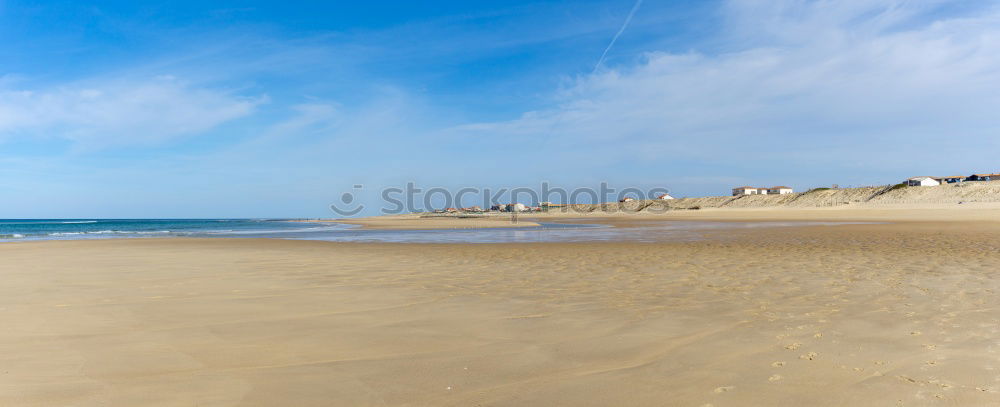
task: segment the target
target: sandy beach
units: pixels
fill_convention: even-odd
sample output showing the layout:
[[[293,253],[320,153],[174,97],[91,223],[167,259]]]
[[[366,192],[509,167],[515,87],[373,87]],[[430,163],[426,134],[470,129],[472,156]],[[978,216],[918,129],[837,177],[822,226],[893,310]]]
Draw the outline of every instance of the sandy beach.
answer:
[[[386,230],[415,230],[526,227],[536,226],[545,222],[577,222],[626,226],[632,222],[684,220],[699,221],[810,221],[917,222],[996,222],[1000,221],[1000,202],[977,202],[960,205],[952,204],[906,204],[795,208],[777,207],[745,208],[711,208],[695,210],[646,211],[636,212],[627,207],[618,208],[619,204],[608,204],[607,208],[590,212],[564,209],[545,212],[532,212],[520,214],[517,223],[512,223],[510,213],[492,212],[468,218],[457,215],[446,216],[422,216],[418,214],[406,214],[346,219],[309,220],[308,222],[327,222],[357,225],[367,229]]]
[[[984,406],[1000,404],[1000,295],[1000,223],[975,221],[923,222],[713,231],[702,241],[649,243],[453,244],[375,244],[243,239],[132,239],[2,244],[0,355],[3,359],[0,405],[33,406],[193,406],[467,406],[472,405],[669,406]]]

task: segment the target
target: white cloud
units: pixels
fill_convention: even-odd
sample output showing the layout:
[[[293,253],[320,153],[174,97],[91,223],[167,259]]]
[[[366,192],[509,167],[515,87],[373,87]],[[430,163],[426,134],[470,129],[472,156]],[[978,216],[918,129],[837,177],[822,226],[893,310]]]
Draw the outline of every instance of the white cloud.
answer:
[[[62,138],[87,146],[106,146],[156,143],[176,137],[201,133],[229,121],[251,114],[259,104],[266,102],[264,97],[248,98],[235,95],[229,92],[189,85],[170,76],[163,76],[144,80],[120,80],[80,83],[38,90],[0,88],[0,139],[16,137],[43,137]]]
[[[464,133],[484,133],[563,142],[564,146],[652,160],[672,156],[708,160],[771,159],[765,166],[775,169],[775,163],[845,166],[864,161],[868,167],[904,163],[953,165],[995,162],[995,149],[970,151],[960,156],[947,154],[971,144],[1000,146],[996,136],[1000,120],[995,111],[1000,101],[1000,19],[995,2],[968,15],[943,15],[938,1],[864,0],[840,1],[762,0],[729,2],[725,8],[724,51],[650,52],[634,65],[578,78],[555,96],[555,107],[526,113],[514,121],[473,124],[456,129]]]

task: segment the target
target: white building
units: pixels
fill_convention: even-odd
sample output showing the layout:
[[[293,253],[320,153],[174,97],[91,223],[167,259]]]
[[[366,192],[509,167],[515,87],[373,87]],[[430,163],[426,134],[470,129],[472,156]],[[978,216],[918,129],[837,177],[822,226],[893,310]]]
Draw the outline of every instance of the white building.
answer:
[[[793,189],[789,187],[785,186],[775,186],[768,189],[768,193],[771,194],[791,194],[793,193]]]
[[[907,180],[907,186],[936,186],[940,185],[940,182],[932,177],[923,176],[921,177],[914,177]]]
[[[759,194],[759,188],[752,187],[748,186],[743,186],[745,187],[732,188],[732,196],[751,195],[755,195]]]
[[[658,195],[657,199],[664,200],[669,200],[676,199],[668,194],[663,194],[659,196]]]
[[[621,199],[618,201],[622,203],[626,202],[630,202],[636,200],[632,197],[625,197]]]

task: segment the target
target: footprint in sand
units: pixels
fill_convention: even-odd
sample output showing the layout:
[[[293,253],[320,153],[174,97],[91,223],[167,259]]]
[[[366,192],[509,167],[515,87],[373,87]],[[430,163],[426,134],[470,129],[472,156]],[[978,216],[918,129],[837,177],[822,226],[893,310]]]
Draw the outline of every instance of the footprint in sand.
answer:
[[[781,380],[783,376],[779,375],[775,374],[775,375],[770,376],[768,380],[771,382],[776,382]]]
[[[776,361],[771,364],[772,367],[783,367],[785,364],[785,362],[781,361]]]
[[[819,355],[815,352],[807,352],[809,353],[800,356],[799,358],[803,360],[813,360]]]
[[[922,334],[922,332],[918,331],[914,331],[910,332],[910,335],[914,336],[918,336]]]
[[[936,350],[936,345],[930,344],[924,344],[923,347],[928,350]]]
[[[802,344],[800,343],[791,343],[793,344],[786,345],[784,348],[788,350],[795,350],[799,348]]]
[[[722,386],[724,387],[719,387],[715,389],[714,388],[714,393],[721,394],[732,390],[735,389],[735,386]]]

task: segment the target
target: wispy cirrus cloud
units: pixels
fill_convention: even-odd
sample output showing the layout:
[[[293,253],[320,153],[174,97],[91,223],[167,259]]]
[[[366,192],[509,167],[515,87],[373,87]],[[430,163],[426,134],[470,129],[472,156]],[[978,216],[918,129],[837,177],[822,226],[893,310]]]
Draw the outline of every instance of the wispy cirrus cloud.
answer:
[[[0,140],[20,137],[65,139],[81,145],[98,146],[138,145],[162,142],[177,137],[188,136],[204,132],[225,123],[251,114],[261,104],[267,101],[267,96],[241,96],[228,91],[192,85],[169,76],[151,78],[85,81],[36,89],[15,87],[16,83],[0,88]]]

